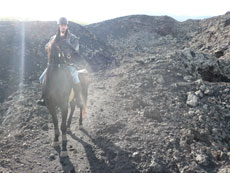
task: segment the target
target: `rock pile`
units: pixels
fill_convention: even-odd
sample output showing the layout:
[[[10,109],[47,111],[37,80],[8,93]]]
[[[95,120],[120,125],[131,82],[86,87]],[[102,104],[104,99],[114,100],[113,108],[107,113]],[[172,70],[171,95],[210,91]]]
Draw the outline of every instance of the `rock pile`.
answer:
[[[80,138],[75,137],[84,147],[89,163],[84,160],[84,156],[75,164],[92,172],[184,172],[229,172],[230,156],[230,138],[229,134],[230,128],[230,115],[229,110],[230,106],[229,61],[228,53],[229,39],[229,23],[230,13],[225,15],[203,20],[180,22],[168,17],[129,16],[86,26],[86,28],[72,23],[73,32],[81,37],[82,45],[82,54],[90,60],[95,60],[91,65],[103,64],[99,66],[108,68],[94,68],[98,71],[91,74],[91,82],[89,97],[89,113],[85,126],[85,135]],[[9,97],[1,105],[0,128],[0,137],[4,139],[0,144],[0,151],[6,155],[7,148],[2,147],[8,142],[7,146],[15,141],[11,135],[19,129],[35,129],[35,134],[39,133],[37,128],[47,132],[49,121],[45,116],[47,111],[39,112],[31,97],[38,97],[39,85],[32,77],[30,82],[20,90]],[[2,159],[0,169],[5,170],[12,163],[6,159]],[[79,146],[71,142],[72,157],[80,150]],[[54,155],[50,154],[52,161],[51,167],[47,167],[51,172],[57,163]],[[8,80],[1,78],[1,90],[8,86]],[[31,55],[34,49],[29,49],[28,55]],[[87,142],[83,139],[87,136],[91,139]],[[29,137],[22,139],[27,139],[27,144],[31,141]],[[38,67],[42,64],[37,59]],[[15,131],[10,127],[15,124]],[[89,164],[90,168],[82,166]],[[34,171],[39,167],[34,166]],[[11,50],[5,47],[8,52]],[[7,63],[6,58],[3,62]],[[22,97],[18,96],[23,93]]]

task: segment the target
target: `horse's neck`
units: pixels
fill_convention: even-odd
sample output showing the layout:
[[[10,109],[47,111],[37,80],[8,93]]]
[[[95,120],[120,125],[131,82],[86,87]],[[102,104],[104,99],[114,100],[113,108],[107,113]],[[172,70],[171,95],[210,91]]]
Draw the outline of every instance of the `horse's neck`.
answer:
[[[49,64],[57,64],[61,63],[58,61],[60,61],[59,54],[58,46],[56,42],[55,43],[55,39],[52,43],[51,41],[50,49],[48,51],[48,58]]]
[[[57,52],[54,53],[56,54],[51,54],[49,59],[49,63],[52,64],[65,64],[66,63],[66,59],[65,58],[61,53],[57,51]]]
[[[49,64],[47,68],[47,81],[46,79],[47,92],[48,92],[54,88],[61,88],[65,86],[66,86],[70,87],[72,84],[72,80],[70,76],[70,74],[65,65],[61,64]]]
[[[48,77],[50,75],[55,75],[56,77],[57,73],[61,73],[65,72],[63,73],[67,72],[66,67],[66,65],[65,64],[61,64],[51,63],[52,64],[48,64],[47,70],[48,72],[47,73]]]
[[[51,66],[56,66],[54,65],[60,64],[59,59],[56,57],[50,57],[48,64],[53,65]]]

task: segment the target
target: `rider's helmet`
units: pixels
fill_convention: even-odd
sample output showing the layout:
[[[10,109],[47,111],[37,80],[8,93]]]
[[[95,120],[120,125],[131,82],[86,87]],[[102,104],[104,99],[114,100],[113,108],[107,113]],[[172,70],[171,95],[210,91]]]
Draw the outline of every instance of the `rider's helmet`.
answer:
[[[57,24],[60,25],[68,25],[68,21],[65,17],[61,17],[58,21]]]

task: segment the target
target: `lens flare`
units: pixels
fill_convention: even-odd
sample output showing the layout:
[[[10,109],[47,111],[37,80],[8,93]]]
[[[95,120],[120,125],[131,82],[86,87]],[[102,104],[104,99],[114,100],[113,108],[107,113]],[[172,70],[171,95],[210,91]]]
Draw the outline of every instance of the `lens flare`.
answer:
[[[23,21],[21,24],[20,30],[21,31],[20,35],[21,33],[21,45],[20,49],[21,47],[20,54],[20,59],[19,74],[19,81],[20,79],[19,87],[20,91],[23,87],[24,83],[24,68],[25,52],[25,25]]]

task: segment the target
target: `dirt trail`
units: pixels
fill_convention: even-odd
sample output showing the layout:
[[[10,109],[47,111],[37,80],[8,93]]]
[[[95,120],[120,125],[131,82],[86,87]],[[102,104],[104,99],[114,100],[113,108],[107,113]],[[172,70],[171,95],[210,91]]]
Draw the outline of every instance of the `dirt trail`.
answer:
[[[15,140],[10,141],[8,136],[5,141],[6,147],[8,146],[7,150],[2,149],[2,155],[7,155],[8,159],[0,159],[1,166],[0,172],[44,172],[94,172],[127,172],[135,172],[135,168],[132,163],[126,164],[130,161],[126,158],[130,155],[124,151],[118,146],[112,142],[111,138],[117,131],[121,130],[124,125],[120,122],[123,117],[119,113],[119,99],[116,95],[114,87],[116,86],[119,81],[120,77],[119,73],[112,70],[108,73],[100,72],[96,74],[91,75],[91,82],[89,90],[87,113],[83,120],[83,129],[80,130],[78,126],[79,110],[77,109],[73,117],[71,129],[72,133],[67,134],[68,142],[68,148],[69,158],[63,160],[59,156],[60,152],[58,148],[54,149],[52,146],[53,132],[53,124],[50,115],[47,114],[47,109],[36,105],[33,105],[41,115],[40,116],[44,117],[48,123],[43,122],[43,129],[40,129],[38,122],[34,122],[36,127],[31,127],[32,129],[23,130],[21,140]],[[117,160],[121,158],[127,161],[122,163],[122,160]],[[16,132],[10,134],[14,137]],[[59,126],[61,118],[59,114]],[[32,104],[36,104],[34,100]],[[4,139],[2,143],[4,145]]]

